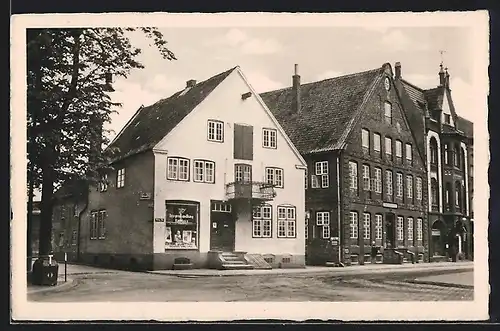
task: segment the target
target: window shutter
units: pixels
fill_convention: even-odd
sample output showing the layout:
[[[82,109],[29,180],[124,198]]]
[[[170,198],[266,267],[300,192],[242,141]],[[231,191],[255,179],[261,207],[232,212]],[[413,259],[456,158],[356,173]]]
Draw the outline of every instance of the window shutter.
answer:
[[[243,126],[236,124],[234,126],[234,159],[243,159]]]
[[[243,129],[243,159],[248,160],[253,160],[253,126],[244,126]]]

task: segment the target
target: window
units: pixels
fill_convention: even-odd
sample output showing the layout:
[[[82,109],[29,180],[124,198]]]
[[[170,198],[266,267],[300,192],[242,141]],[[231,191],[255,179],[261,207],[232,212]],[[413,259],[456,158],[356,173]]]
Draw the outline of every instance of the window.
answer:
[[[445,200],[446,206],[449,210],[451,203],[451,185],[450,183],[446,183],[445,188]]]
[[[379,168],[375,168],[375,189],[374,187],[375,192],[380,194],[382,191],[382,170]]]
[[[275,185],[276,187],[281,188],[283,187],[283,169],[280,168],[266,167],[266,182],[269,184]]]
[[[382,215],[378,214],[376,215],[375,216],[375,239],[378,240],[382,240],[383,229],[382,226]]]
[[[263,131],[263,147],[268,148],[277,148],[277,131],[276,129],[272,129],[264,128]]]
[[[99,188],[100,192],[104,192],[107,191],[108,185],[108,175],[106,174],[102,174],[101,177],[99,184]]]
[[[93,212],[91,213],[90,226],[90,239],[97,239],[97,231],[98,227],[97,220],[97,212]]]
[[[318,226],[322,226],[322,238],[326,239],[330,238],[330,212],[317,212],[316,215],[316,223]]]
[[[455,205],[456,207],[460,207],[461,193],[461,184],[458,182],[456,182],[455,185]]]
[[[321,161],[315,163],[315,175],[312,176],[312,187],[315,188],[319,188],[321,184],[322,189],[323,188],[328,188],[329,186],[329,174],[328,161]]]
[[[107,217],[107,215],[106,211],[103,210],[99,212],[98,221],[98,238],[101,239],[105,239],[105,221]]]
[[[388,124],[392,124],[392,107],[391,103],[387,102],[385,102],[384,105],[384,112],[385,122]]]
[[[234,159],[249,160],[253,160],[253,126],[244,125],[238,124],[234,124],[234,145],[233,157]]]
[[[95,211],[91,212],[90,237],[90,239],[105,239],[105,221],[107,217],[107,214],[105,210],[100,210],[102,211]]]
[[[125,181],[125,168],[121,168],[123,169],[119,169],[117,173],[117,188],[121,188],[124,187]]]
[[[405,156],[407,161],[411,163],[412,159],[412,148],[411,144],[406,144],[405,147],[406,147]]]
[[[448,159],[449,153],[449,147],[447,143],[445,144],[444,145],[444,163],[448,165],[449,163],[449,157]]]
[[[366,149],[369,149],[369,131],[365,129],[362,129],[362,147]]]
[[[252,178],[252,169],[250,165],[240,164],[236,164],[235,167],[235,182],[242,183],[246,183],[251,182]]]
[[[350,238],[353,239],[357,239],[358,237],[358,213],[356,212],[351,211],[350,214]]]
[[[371,236],[370,234],[371,230],[371,226],[370,215],[369,213],[364,213],[363,216],[363,239],[366,240],[370,240]]]
[[[431,181],[431,204],[437,206],[438,204],[438,189],[437,180],[434,178],[432,178]]]
[[[389,137],[385,137],[385,153],[388,155],[392,155],[392,139]]]
[[[396,140],[396,157],[398,158],[402,158],[402,142],[398,140]]]
[[[198,249],[199,227],[199,203],[188,201],[176,200],[178,201],[165,201],[165,221],[164,244],[165,250],[194,249]]]
[[[409,175],[407,175],[406,180],[407,178],[407,183],[406,187],[407,191],[407,198],[409,199],[413,199],[413,176]]]
[[[309,228],[308,230],[309,224],[309,220],[306,216],[305,221],[305,237],[306,241],[308,238],[308,234],[309,230],[308,232]]]
[[[227,203],[219,202],[213,202],[212,205],[212,211],[216,212],[231,213],[232,209],[231,204]]]
[[[167,173],[167,179],[172,180],[189,181],[189,160],[187,159],[175,157],[168,157],[167,162],[168,166]]]
[[[430,163],[434,165],[438,164],[437,163],[437,154],[438,156],[437,147],[437,143],[434,137],[432,137],[430,141],[430,148],[429,146],[430,154]]]
[[[352,161],[349,161],[350,177],[350,188],[354,190],[357,190],[358,188],[358,178],[357,163]]]
[[[402,198],[403,196],[403,174],[401,173],[397,173],[397,184],[396,182],[397,190],[397,197]]]
[[[451,120],[450,119],[450,114],[444,114],[444,119],[446,124],[450,124]]]
[[[365,191],[369,191],[370,189],[370,167],[367,165],[363,165],[363,188]]]
[[[413,240],[414,222],[413,218],[411,217],[410,217],[406,220],[408,221],[407,230],[407,239],[410,244]]]
[[[456,145],[453,154],[453,160],[454,166],[458,168],[459,166],[460,148],[457,146]]]
[[[194,182],[214,183],[215,181],[215,163],[212,161],[198,160],[194,160]]]
[[[304,189],[307,189],[308,187],[308,173],[306,168],[305,172],[304,185]]]
[[[393,174],[391,170],[386,170],[386,190],[388,198],[393,196]]]
[[[422,179],[421,177],[417,177],[416,180],[416,199],[418,200],[422,200]]]
[[[397,219],[397,229],[396,227],[397,235],[397,240],[401,240],[400,241],[404,240],[404,218],[400,216],[398,216]]]
[[[416,238],[418,241],[422,241],[423,235],[423,220],[421,218],[417,218],[416,231]]]
[[[208,120],[208,140],[210,141],[219,142],[223,142],[224,140],[224,123],[220,121],[212,120]]]
[[[278,206],[278,238],[296,238],[296,211],[295,207],[290,207]]]
[[[381,148],[381,135],[377,133],[374,133],[374,151],[378,154],[380,154]]]
[[[253,237],[262,238],[272,238],[272,207],[269,205],[265,205],[263,206],[255,206],[253,210],[252,226],[253,228]]]
[[[78,235],[77,230],[73,230],[72,232],[71,243],[72,246],[76,246],[77,244],[77,239]]]

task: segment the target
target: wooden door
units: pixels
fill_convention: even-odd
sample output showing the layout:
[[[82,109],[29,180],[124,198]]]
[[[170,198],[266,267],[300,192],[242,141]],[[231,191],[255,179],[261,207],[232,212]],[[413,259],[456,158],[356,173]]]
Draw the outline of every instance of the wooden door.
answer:
[[[235,237],[235,223],[230,214],[224,213],[212,213],[211,222],[211,229],[210,250],[218,250],[226,252],[230,252],[234,251]]]

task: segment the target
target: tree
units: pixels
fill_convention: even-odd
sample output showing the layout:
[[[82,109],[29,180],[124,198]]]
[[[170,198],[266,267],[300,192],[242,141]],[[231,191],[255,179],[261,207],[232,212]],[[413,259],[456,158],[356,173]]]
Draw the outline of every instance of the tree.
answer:
[[[74,179],[84,179],[90,182],[98,180],[98,170],[107,164],[106,155],[100,154],[101,146],[108,142],[102,131],[102,124],[110,121],[110,116],[120,104],[113,102],[108,94],[112,88],[110,84],[111,75],[127,78],[131,70],[145,68],[136,58],[142,51],[132,45],[129,33],[136,31],[144,33],[152,42],[165,60],[176,60],[175,54],[169,50],[161,32],[154,28],[73,28],[69,29],[28,29],[27,34],[27,88],[28,158],[28,180],[29,186],[28,225],[31,217],[33,188],[42,188],[41,208],[40,239],[39,253],[44,256],[51,251],[52,215],[54,189],[66,181]]]

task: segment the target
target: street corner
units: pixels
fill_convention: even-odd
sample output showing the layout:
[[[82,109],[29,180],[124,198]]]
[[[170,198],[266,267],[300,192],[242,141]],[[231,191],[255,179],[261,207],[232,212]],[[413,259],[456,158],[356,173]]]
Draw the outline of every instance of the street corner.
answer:
[[[67,278],[66,282],[62,279],[58,279],[58,281],[57,285],[53,286],[46,286],[34,285],[28,284],[27,293],[28,297],[30,295],[40,294],[50,292],[59,292],[63,291],[68,290],[76,286],[77,282],[75,278]]]

